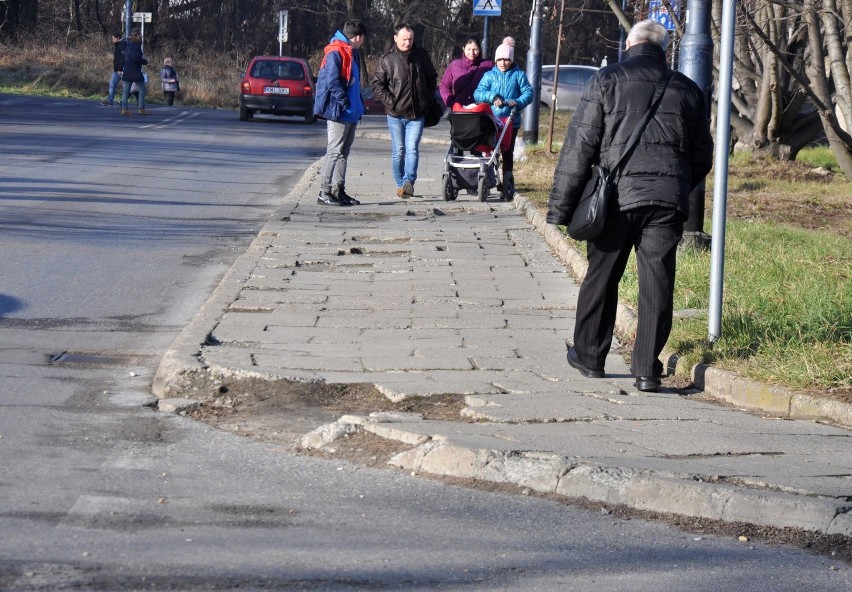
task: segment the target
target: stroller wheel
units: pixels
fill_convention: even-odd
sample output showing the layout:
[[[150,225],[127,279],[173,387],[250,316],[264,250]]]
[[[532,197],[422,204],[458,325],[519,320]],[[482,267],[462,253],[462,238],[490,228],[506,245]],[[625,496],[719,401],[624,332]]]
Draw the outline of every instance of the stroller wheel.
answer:
[[[452,179],[448,173],[444,173],[442,176],[442,189],[443,197],[445,201],[452,201],[456,199],[457,195],[457,190],[453,187],[452,183]]]
[[[478,181],[477,192],[478,198],[480,202],[485,202],[488,193],[487,180],[485,176],[479,176]]]

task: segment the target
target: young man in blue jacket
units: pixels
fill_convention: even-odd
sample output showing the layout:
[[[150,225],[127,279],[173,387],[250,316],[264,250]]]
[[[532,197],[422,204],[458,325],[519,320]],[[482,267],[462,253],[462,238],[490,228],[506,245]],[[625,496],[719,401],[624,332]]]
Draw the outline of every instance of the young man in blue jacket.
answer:
[[[325,55],[318,74],[314,113],[319,118],[326,119],[328,143],[321,174],[321,190],[317,200],[318,205],[343,206],[359,205],[359,201],[346,193],[345,184],[347,160],[355,135],[357,125],[364,113],[360,90],[361,67],[359,50],[366,38],[366,27],[359,19],[349,19],[344,24],[342,31],[338,30],[324,50]]]

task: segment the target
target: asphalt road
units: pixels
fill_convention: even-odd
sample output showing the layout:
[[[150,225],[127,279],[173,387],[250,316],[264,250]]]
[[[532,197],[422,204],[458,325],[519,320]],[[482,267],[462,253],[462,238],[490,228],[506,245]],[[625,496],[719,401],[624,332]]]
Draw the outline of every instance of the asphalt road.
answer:
[[[0,95],[0,590],[227,590],[231,589],[410,590],[850,590],[848,566],[789,547],[771,547],[685,532],[667,526],[585,511],[543,499],[469,490],[394,472],[293,455],[286,450],[220,432],[186,418],[149,409],[151,377],[162,354],[207,298],[234,259],[242,253],[303,171],[323,153],[324,129],[292,118],[239,123],[235,112],[153,107],[151,117],[121,118],[116,110],[85,101]]]

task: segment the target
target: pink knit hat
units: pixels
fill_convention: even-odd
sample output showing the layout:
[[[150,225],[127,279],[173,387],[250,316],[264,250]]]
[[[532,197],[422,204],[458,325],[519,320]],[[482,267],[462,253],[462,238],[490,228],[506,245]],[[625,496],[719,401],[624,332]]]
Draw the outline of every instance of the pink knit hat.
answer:
[[[502,58],[507,58],[511,61],[514,61],[514,47],[504,44],[502,44],[497,47],[495,56],[495,60],[498,60]]]

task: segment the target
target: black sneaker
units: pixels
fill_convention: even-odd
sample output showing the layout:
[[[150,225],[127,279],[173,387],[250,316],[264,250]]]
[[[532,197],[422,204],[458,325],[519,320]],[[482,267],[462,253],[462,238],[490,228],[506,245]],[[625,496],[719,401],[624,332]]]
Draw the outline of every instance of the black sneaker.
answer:
[[[346,193],[345,189],[342,187],[337,190],[336,195],[337,199],[344,205],[351,206],[356,205],[360,205],[361,202],[353,197]]]
[[[339,199],[329,192],[321,191],[317,199],[317,203],[321,205],[338,206],[343,206],[344,204]]]

